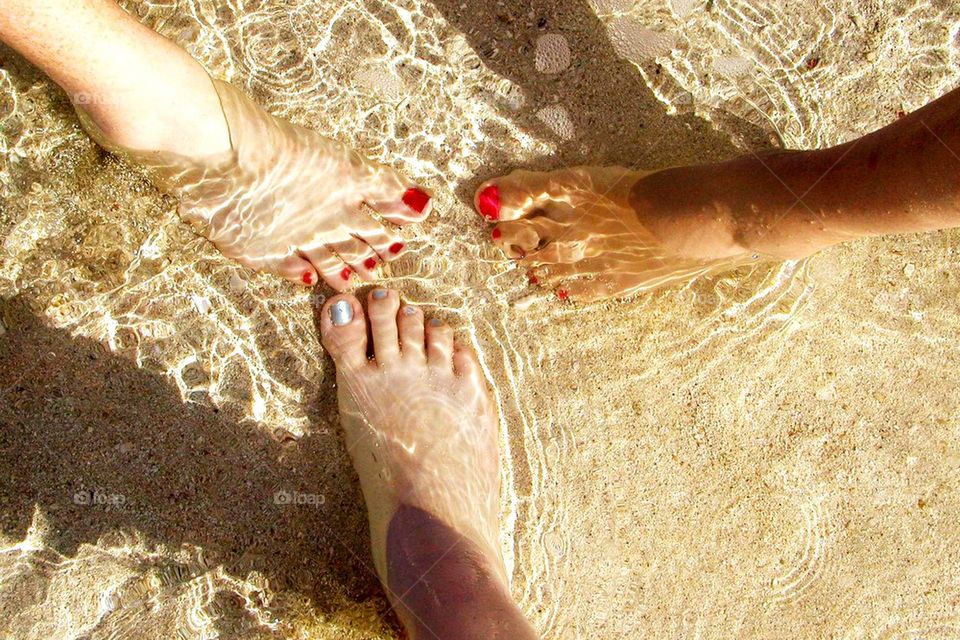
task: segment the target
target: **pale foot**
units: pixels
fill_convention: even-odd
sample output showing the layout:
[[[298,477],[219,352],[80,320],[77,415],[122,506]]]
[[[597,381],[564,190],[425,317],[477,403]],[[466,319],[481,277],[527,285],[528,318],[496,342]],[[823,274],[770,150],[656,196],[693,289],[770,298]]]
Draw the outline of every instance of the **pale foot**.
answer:
[[[671,219],[671,212],[636,205],[635,187],[650,174],[617,167],[580,167],[547,173],[519,171],[483,184],[476,193],[475,206],[484,218],[497,224],[492,231],[493,240],[508,256],[528,268],[530,283],[553,288],[560,299],[586,302],[625,297],[732,267],[753,257],[735,242],[733,231],[721,219],[691,227],[688,221]]]
[[[500,480],[498,458],[497,416],[479,363],[473,350],[454,341],[452,328],[436,319],[425,324],[421,309],[401,304],[398,292],[379,288],[369,294],[367,315],[356,298],[345,294],[330,299],[322,310],[321,327],[323,343],[336,364],[339,405],[348,448],[357,469],[369,512],[374,561],[382,582],[389,587],[387,543],[389,525],[401,507],[423,510],[469,542],[485,571],[496,577],[497,588],[505,594],[507,581],[498,543]],[[368,359],[368,326],[372,341],[373,359]]]
[[[135,164],[145,167],[155,183],[179,198],[181,218],[191,223],[225,255],[252,269],[276,274],[294,282],[310,286],[322,279],[338,292],[348,289],[354,277],[373,282],[380,264],[398,258],[406,244],[393,226],[420,221],[428,216],[432,200],[426,190],[410,182],[393,169],[367,160],[346,146],[304,128],[271,116],[231,85],[211,80],[206,89],[218,106],[219,121],[211,120],[210,129],[227,127],[229,145],[221,152],[203,156],[184,155],[182,150],[191,148],[186,140],[157,140],[155,149],[130,149],[115,141],[131,139],[122,126],[113,126],[109,136],[86,114],[83,103],[77,106],[86,127],[100,144]],[[139,139],[157,139],[155,132],[145,136],[138,130]]]

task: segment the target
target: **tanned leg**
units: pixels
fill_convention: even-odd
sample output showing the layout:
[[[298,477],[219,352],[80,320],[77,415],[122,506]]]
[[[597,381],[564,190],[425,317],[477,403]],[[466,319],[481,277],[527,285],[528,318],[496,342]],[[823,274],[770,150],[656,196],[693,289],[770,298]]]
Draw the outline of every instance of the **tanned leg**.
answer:
[[[477,191],[476,209],[495,225],[493,239],[511,256],[530,268],[532,282],[555,287],[561,297],[588,301],[626,296],[761,258],[794,259],[808,256],[825,247],[865,236],[928,231],[960,226],[960,93],[959,89],[876,132],[846,144],[823,150],[781,152],[762,156],[748,155],[727,162],[667,169],[650,174],[623,169],[582,167],[550,173],[518,172],[486,183]]]

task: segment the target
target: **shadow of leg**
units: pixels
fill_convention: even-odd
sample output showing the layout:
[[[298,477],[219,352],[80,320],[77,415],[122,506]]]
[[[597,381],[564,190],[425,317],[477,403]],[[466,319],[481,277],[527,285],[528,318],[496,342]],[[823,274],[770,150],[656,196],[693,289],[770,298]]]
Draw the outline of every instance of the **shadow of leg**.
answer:
[[[213,407],[183,404],[176,386],[107,351],[98,343],[49,328],[18,300],[0,306],[8,330],[0,340],[0,499],[0,537],[7,552],[0,567],[0,599],[25,619],[12,616],[0,623],[0,635],[17,634],[37,623],[68,625],[95,614],[82,603],[113,602],[96,628],[126,637],[172,637],[195,622],[191,614],[239,638],[264,631],[250,608],[283,615],[285,625],[300,611],[343,619],[372,633],[384,630],[377,617],[387,609],[370,561],[366,518],[356,477],[338,432],[318,430],[297,443],[281,444],[263,433],[258,425],[234,421]],[[8,546],[27,537],[37,511],[45,523],[39,550]],[[77,596],[66,610],[56,609],[65,588]],[[337,410],[322,403],[318,411]]]
[[[557,143],[557,154],[534,163],[531,168],[540,170],[575,165],[620,165],[628,167],[651,168],[696,163],[736,156],[736,150],[725,136],[713,129],[709,123],[691,114],[670,116],[646,85],[636,66],[620,57],[611,44],[605,26],[587,3],[581,0],[538,0],[522,3],[494,3],[483,0],[431,0],[450,23],[464,35],[487,67],[518,85],[524,94],[524,108],[504,114],[525,129]],[[535,58],[538,38],[548,34],[563,35],[571,51],[571,66],[556,74],[538,72]],[[561,138],[543,120],[561,108],[567,114],[569,135]],[[514,168],[493,160],[485,177],[504,173]],[[457,195],[471,203],[474,183]],[[649,73],[656,73],[656,63],[651,60]]]

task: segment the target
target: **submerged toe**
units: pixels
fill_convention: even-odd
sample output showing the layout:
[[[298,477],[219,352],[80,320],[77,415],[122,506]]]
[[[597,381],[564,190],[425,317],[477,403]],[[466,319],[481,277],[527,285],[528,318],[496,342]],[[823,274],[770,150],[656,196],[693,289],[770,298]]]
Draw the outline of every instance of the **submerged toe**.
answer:
[[[390,289],[378,288],[370,292],[368,299],[368,313],[370,317],[371,334],[373,338],[375,358],[380,365],[389,365],[396,361],[400,354],[399,333],[397,315],[400,306],[399,293]]]
[[[340,368],[356,368],[368,365],[367,352],[367,332],[366,319],[359,301],[352,295],[345,294],[331,297],[322,308],[320,322],[322,344]]]

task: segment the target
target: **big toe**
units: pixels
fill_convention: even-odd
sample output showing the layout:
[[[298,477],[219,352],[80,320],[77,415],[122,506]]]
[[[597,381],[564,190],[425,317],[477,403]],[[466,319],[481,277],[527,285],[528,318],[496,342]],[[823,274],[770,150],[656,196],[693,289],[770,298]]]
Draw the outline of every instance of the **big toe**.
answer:
[[[555,174],[524,171],[516,171],[511,174],[488,181],[479,188],[475,195],[475,207],[482,217],[491,222],[514,220],[518,219],[552,199],[553,187],[557,181]]]
[[[356,369],[368,365],[367,352],[367,326],[362,306],[354,296],[345,294],[331,297],[322,308],[320,322],[322,343],[339,368]]]
[[[398,172],[382,165],[372,165],[365,168],[363,192],[365,203],[387,220],[397,225],[403,225],[422,221],[428,217],[432,209],[433,196],[427,189],[406,179]]]

